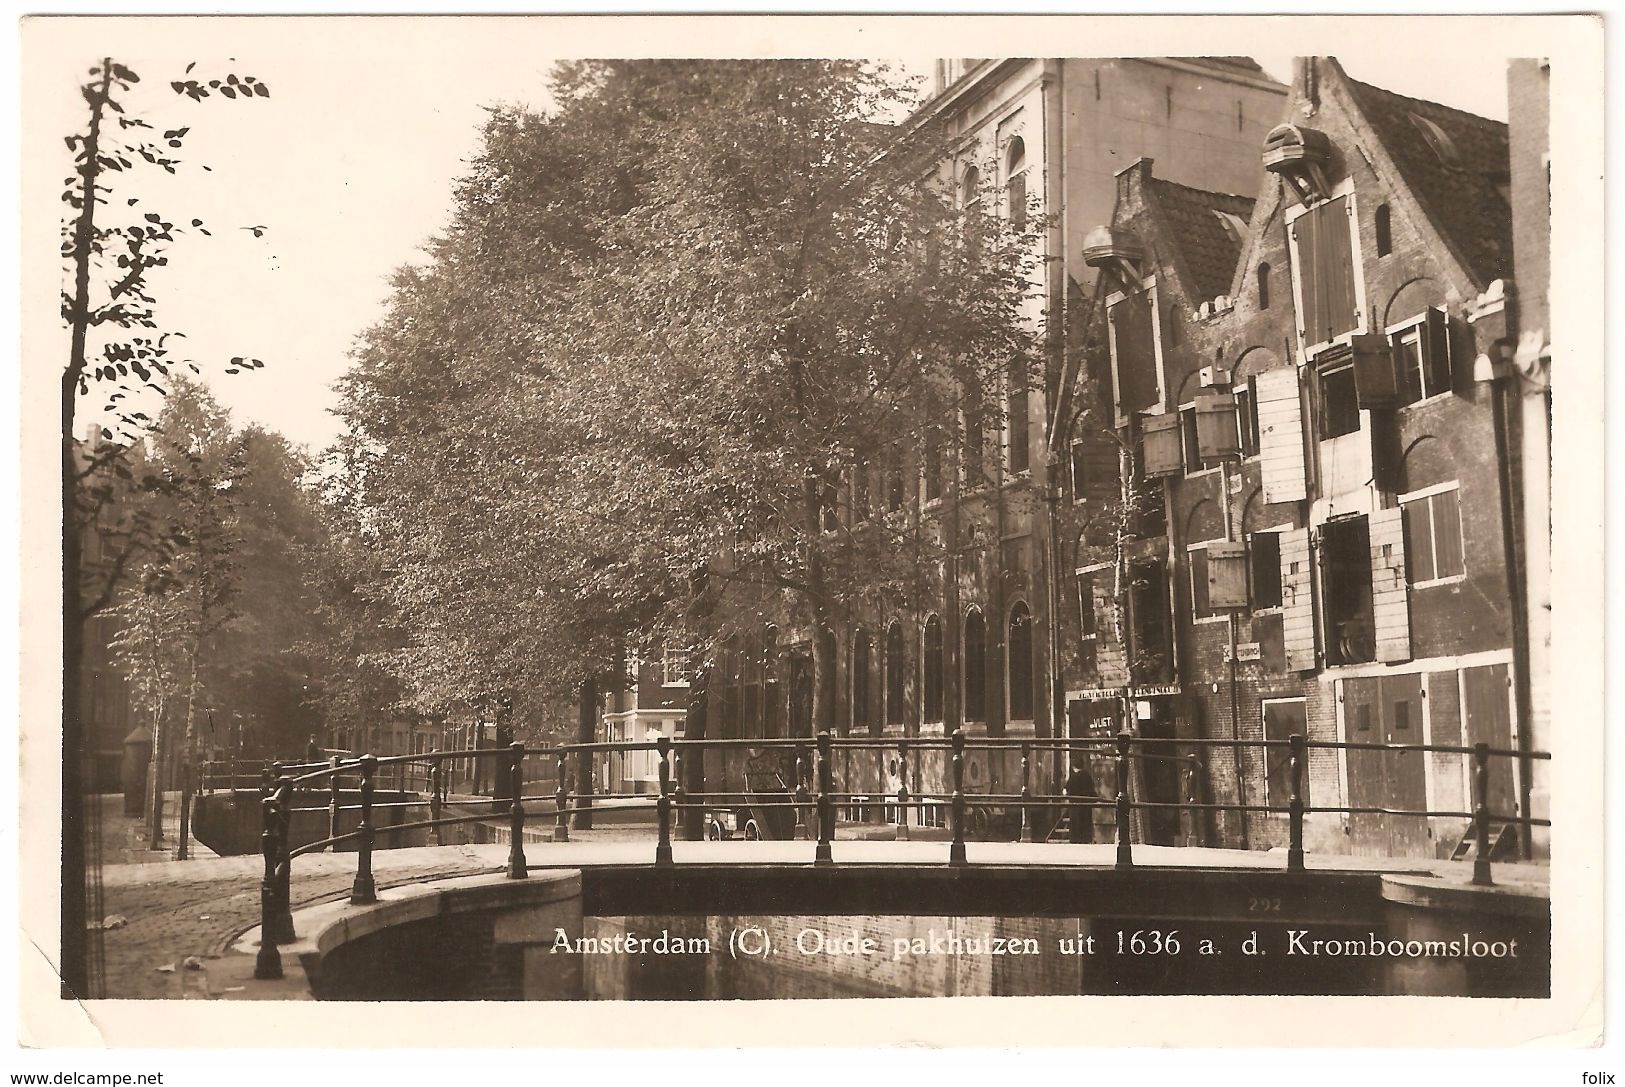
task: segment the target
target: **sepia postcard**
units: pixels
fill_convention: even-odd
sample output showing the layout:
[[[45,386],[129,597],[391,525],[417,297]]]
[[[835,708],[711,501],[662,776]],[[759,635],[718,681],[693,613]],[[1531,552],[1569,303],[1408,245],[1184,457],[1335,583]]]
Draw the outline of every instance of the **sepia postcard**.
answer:
[[[596,1046],[1595,1046],[1602,1036],[1602,21],[1588,16],[36,16],[22,21],[20,1040],[27,1046]]]

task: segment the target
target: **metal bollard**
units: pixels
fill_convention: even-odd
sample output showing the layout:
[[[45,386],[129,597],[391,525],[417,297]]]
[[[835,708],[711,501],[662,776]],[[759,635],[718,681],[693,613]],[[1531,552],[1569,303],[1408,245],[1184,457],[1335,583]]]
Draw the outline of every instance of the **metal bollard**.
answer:
[[[523,835],[525,815],[523,803],[523,761],[526,747],[519,741],[514,741],[510,746],[510,764],[507,769],[511,791],[510,814],[510,849],[507,875],[508,879],[521,879],[527,877],[527,864],[523,844]]]
[[[671,829],[670,767],[669,758],[671,739],[663,735],[657,738],[659,795],[657,800],[658,838],[655,860],[656,865],[664,866],[673,864]]]
[[[899,820],[896,841],[909,841],[909,813],[910,795],[908,787],[908,749],[906,741],[900,741],[898,745],[899,763],[899,791],[897,795],[898,813]]]
[[[826,730],[819,733],[817,739],[817,771],[818,795],[816,805],[818,824],[818,834],[815,852],[815,865],[833,865],[832,847],[835,825],[835,816],[833,800],[832,742],[830,733]]]
[[[1303,839],[1304,821],[1303,781],[1306,762],[1306,743],[1304,735],[1295,733],[1289,737],[1290,747],[1290,782],[1288,870],[1301,871],[1305,868]]]
[[[438,821],[442,814],[442,764],[437,760],[430,763],[429,772],[429,802],[431,823]],[[442,827],[432,824],[428,829],[430,842],[435,845],[443,844]]]
[[[1489,785],[1489,746],[1487,742],[1474,743],[1473,757],[1474,763],[1473,790],[1474,812],[1473,817],[1476,847],[1472,881],[1473,885],[1488,886],[1493,885],[1490,858],[1488,795]]]
[[[951,736],[952,764],[952,815],[953,825],[949,859],[950,866],[963,866],[967,864],[965,840],[965,798],[963,786],[965,736],[962,728],[957,728]]]
[[[1133,864],[1131,846],[1131,811],[1128,795],[1130,750],[1133,737],[1132,733],[1125,729],[1116,736],[1116,782],[1115,811],[1117,844],[1116,867],[1120,869],[1132,868]]]
[[[339,756],[333,756],[330,761],[328,838],[337,838],[339,834],[341,801],[340,774],[341,760]],[[335,841],[329,844],[328,852],[336,852],[339,844]]]
[[[278,851],[276,837],[280,821],[275,808],[276,800],[269,795],[261,799],[262,823],[261,847],[264,866],[260,891],[261,913],[261,937],[255,965],[254,977],[259,980],[283,978],[281,959],[277,946],[275,923],[277,863]]]
[[[557,817],[553,835],[553,842],[569,841],[569,792],[567,787],[568,755],[567,751],[560,749],[557,755],[557,769],[558,785],[556,791]]]
[[[1020,804],[1019,810],[1020,820],[1020,841],[1029,843],[1034,841],[1034,831],[1030,806],[1031,791],[1030,786],[1030,745],[1024,743],[1021,747],[1020,765],[1021,769]]]
[[[359,760],[360,776],[359,788],[360,808],[357,830],[358,854],[357,870],[350,898],[351,904],[359,905],[376,903],[377,899],[372,870],[372,855],[374,834],[372,820],[372,809],[376,760],[371,754],[363,754]]]

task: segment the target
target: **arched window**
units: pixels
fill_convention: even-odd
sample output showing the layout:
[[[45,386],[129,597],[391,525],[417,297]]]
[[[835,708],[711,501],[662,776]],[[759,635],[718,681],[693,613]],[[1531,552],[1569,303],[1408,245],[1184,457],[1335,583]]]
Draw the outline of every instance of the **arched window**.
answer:
[[[936,722],[943,720],[943,690],[944,686],[942,625],[937,615],[933,614],[926,621],[922,642],[923,694],[923,721]]]
[[[1010,611],[1007,651],[1009,704],[1009,718],[1013,721],[1031,721],[1034,716],[1033,636],[1031,614],[1026,604],[1019,602]]]
[[[1026,167],[1025,144],[1020,136],[1010,138],[1006,156],[1006,178],[1005,187],[1008,219],[1012,230],[1018,232],[1025,230],[1027,217]]]
[[[1391,226],[1391,215],[1389,205],[1385,203],[1376,208],[1374,225],[1377,256],[1382,257],[1388,255],[1392,249]]]
[[[871,671],[872,643],[868,633],[860,629],[854,634],[852,652],[852,703],[851,722],[854,730],[870,729],[874,721],[871,696]]]
[[[982,722],[986,719],[985,679],[986,673],[986,637],[984,620],[980,610],[973,607],[967,613],[964,623],[964,685],[964,716],[966,721]]]
[[[1256,276],[1258,307],[1262,311],[1270,308],[1270,265],[1266,262],[1258,264]]]
[[[904,638],[901,624],[894,621],[888,629],[885,650],[885,724],[889,726],[899,726],[903,725],[904,707],[905,661]]]
[[[980,186],[980,171],[975,165],[967,166],[962,176],[960,196],[962,207],[969,208],[978,203]]]

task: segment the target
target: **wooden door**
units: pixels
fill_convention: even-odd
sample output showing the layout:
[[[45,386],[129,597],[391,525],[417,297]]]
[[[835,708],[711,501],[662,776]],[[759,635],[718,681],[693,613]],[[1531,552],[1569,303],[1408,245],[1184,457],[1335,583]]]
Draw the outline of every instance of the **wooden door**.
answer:
[[[1421,674],[1381,677],[1384,741],[1396,745],[1420,744],[1423,740],[1424,703]],[[1392,751],[1384,752],[1385,776],[1389,808],[1404,811],[1426,811],[1426,753]],[[1386,819],[1387,853],[1393,856],[1430,856],[1434,853],[1428,818],[1390,814]]]
[[[1510,750],[1515,748],[1511,724],[1508,671],[1505,663],[1464,669],[1461,674],[1464,692],[1465,741],[1468,746],[1483,741],[1495,749]],[[1492,756],[1489,762],[1488,805],[1491,816],[1509,816],[1517,814],[1515,759]],[[1468,773],[1472,773],[1470,759]]]
[[[1382,721],[1380,681],[1374,677],[1342,680],[1344,737],[1350,743],[1382,743],[1386,739]],[[1348,749],[1345,753],[1349,807],[1388,807],[1385,752],[1372,750]],[[1386,819],[1379,813],[1351,812],[1348,823],[1353,852],[1364,854],[1381,854],[1387,851]]]

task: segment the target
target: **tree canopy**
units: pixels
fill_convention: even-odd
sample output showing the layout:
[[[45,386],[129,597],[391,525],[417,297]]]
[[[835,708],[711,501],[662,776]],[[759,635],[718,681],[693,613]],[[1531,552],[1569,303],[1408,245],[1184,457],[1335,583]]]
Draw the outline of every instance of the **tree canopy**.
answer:
[[[941,544],[909,509],[925,451],[946,458],[962,439],[956,416],[996,425],[1005,381],[1025,381],[1036,349],[1030,306],[1042,219],[996,215],[994,193],[957,193],[947,133],[885,124],[910,92],[882,68],[856,61],[592,61],[562,65],[555,73],[556,112],[492,111],[481,153],[458,187],[455,213],[426,266],[400,272],[387,316],[359,340],[341,409],[355,439],[356,515],[370,545],[387,557],[386,592],[408,636],[393,658],[409,699],[426,709],[570,690],[582,674],[606,668],[620,646],[669,639],[704,649],[769,615],[818,628],[838,621],[933,569]],[[856,507],[868,492],[874,516]]]

